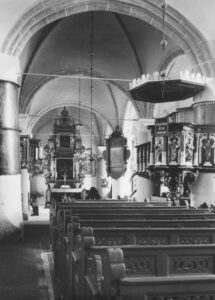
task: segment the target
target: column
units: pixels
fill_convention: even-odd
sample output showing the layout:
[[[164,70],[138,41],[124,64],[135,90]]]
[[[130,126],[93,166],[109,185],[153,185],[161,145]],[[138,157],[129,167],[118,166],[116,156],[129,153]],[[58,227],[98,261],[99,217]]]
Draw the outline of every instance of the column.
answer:
[[[111,177],[112,187],[112,197],[113,199],[117,199],[118,197],[119,195],[120,197],[120,178],[116,180],[112,178]]]
[[[29,214],[29,204],[30,186],[30,175],[27,168],[22,168],[21,171],[21,182],[22,200],[23,218],[24,220],[28,220]]]
[[[103,152],[105,151],[106,147],[104,146],[98,146],[97,151],[101,156],[101,158],[97,158],[97,183],[98,191],[100,195],[102,198],[106,198],[108,195],[110,191],[111,184],[110,183],[110,178],[108,178],[106,170],[106,165],[105,161],[103,157]],[[106,179],[109,184],[106,186],[103,184],[105,181]]]
[[[18,97],[17,71],[16,64],[17,62],[15,58],[5,55],[0,54],[0,66],[1,70],[0,85],[0,113],[1,111],[0,120],[0,242],[5,241],[16,241],[22,239],[22,230],[23,220],[22,213],[21,190],[20,158],[20,145],[18,121],[19,104]]]

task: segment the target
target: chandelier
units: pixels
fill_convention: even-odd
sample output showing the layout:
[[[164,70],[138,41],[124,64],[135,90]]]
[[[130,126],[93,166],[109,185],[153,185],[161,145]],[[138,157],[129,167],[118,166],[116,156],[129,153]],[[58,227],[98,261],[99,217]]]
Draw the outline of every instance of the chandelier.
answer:
[[[146,102],[157,103],[185,100],[186,99],[194,96],[205,89],[205,77],[198,73],[190,73],[189,71],[181,72],[179,78],[170,79],[167,75],[165,69],[160,72],[156,71],[152,74],[142,74],[141,78],[134,79],[130,84],[130,93],[134,100]],[[165,24],[166,6],[167,8],[166,0],[163,0],[161,7],[162,11],[162,39],[160,44],[162,48],[163,56],[164,57],[165,50],[167,46],[167,42],[165,34]]]

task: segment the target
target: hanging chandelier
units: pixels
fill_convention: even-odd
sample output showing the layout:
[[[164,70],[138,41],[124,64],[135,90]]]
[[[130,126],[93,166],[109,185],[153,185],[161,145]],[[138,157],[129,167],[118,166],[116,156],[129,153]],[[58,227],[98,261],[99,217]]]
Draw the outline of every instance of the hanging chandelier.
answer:
[[[205,89],[205,77],[198,73],[190,73],[189,71],[181,72],[179,78],[175,79],[170,79],[164,69],[160,72],[157,71],[152,74],[142,74],[141,78],[134,79],[130,84],[130,94],[134,100],[146,102],[157,103],[176,101],[184,100],[194,96]],[[167,46],[167,42],[165,34],[165,21],[166,9],[167,5],[165,0],[163,0],[161,7],[162,11],[162,26],[162,39],[160,44],[162,48],[163,56],[164,57],[165,50]]]

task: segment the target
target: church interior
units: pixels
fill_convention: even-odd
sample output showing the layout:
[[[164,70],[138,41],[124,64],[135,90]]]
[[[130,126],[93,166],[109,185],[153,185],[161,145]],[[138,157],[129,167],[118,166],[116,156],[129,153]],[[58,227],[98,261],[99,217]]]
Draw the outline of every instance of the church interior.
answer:
[[[215,31],[214,20],[215,0],[0,0],[0,242],[0,299],[15,300],[215,300],[215,68]]]

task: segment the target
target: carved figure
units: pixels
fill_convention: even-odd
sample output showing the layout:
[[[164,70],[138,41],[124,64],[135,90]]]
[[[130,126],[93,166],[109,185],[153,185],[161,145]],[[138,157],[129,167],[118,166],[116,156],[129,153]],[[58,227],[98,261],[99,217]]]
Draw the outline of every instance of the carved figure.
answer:
[[[202,163],[209,163],[213,165],[214,163],[214,147],[215,147],[214,143],[214,139],[210,137],[210,133],[209,135],[208,133],[206,137],[202,139]]]
[[[179,138],[177,136],[173,135],[169,140],[169,144],[170,158],[170,162],[173,162],[178,163],[178,152],[180,147]]]
[[[156,144],[155,147],[155,160],[156,164],[157,162],[161,163],[162,161],[162,154],[163,142],[162,138],[157,138]]]
[[[186,141],[185,152],[185,161],[188,162],[192,161],[193,155],[193,151],[194,149],[193,144],[193,140],[191,136],[188,136]]]

